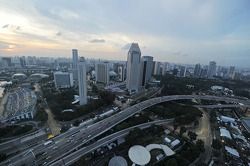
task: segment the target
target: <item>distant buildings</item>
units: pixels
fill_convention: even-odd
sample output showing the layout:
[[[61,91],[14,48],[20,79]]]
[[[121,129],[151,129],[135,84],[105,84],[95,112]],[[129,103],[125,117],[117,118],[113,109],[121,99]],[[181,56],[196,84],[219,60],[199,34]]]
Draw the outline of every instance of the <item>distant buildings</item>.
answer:
[[[209,63],[207,77],[210,78],[214,78],[212,77],[216,76],[216,62],[214,61],[210,61]]]
[[[78,71],[77,73],[78,67],[78,50],[76,49],[72,49],[72,64],[73,78],[75,81],[79,79],[77,79],[78,77]]]
[[[96,76],[96,82],[101,83],[108,84],[109,82],[109,68],[108,63],[104,62],[105,63],[97,63],[95,68]]]
[[[163,71],[162,64],[161,62],[155,62],[154,66],[154,70],[153,74],[156,75],[162,75]]]
[[[233,79],[234,79],[235,75],[235,67],[234,66],[230,66],[228,72],[228,78]]]
[[[180,77],[186,77],[186,73],[187,69],[186,66],[180,66]]]
[[[153,57],[149,56],[142,56],[141,61],[141,65],[140,80],[140,86],[144,87],[148,82],[149,81],[150,81],[152,75],[153,67]]]
[[[81,57],[78,64],[78,79],[79,93],[79,97],[80,105],[84,105],[87,104],[87,89],[86,72],[86,63],[84,58],[82,57]]]
[[[141,56],[141,52],[138,44],[133,42],[128,52],[127,61],[127,72],[126,87],[130,93],[138,92],[139,88],[140,74],[140,68]]]
[[[118,76],[118,81],[122,81],[121,82],[125,81],[126,75],[126,70],[125,65],[121,64],[119,64],[118,67],[118,72],[117,70],[118,74],[117,72]]]
[[[194,73],[194,77],[199,78],[201,74],[201,71],[202,69],[200,64],[196,64],[195,66]]]
[[[56,71],[58,72],[54,72],[54,82],[57,89],[64,88],[69,88],[73,86],[73,77],[72,73],[66,72]]]

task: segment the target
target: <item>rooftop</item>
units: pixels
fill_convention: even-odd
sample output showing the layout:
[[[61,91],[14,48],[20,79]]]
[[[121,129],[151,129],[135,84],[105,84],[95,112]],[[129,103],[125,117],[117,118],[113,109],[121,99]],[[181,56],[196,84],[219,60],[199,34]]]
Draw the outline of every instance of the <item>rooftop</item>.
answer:
[[[139,145],[134,145],[136,146],[133,146],[129,149],[128,154],[129,157],[132,162],[138,165],[145,165],[149,163],[151,158],[151,156],[148,150],[144,147]]]
[[[221,137],[225,137],[231,139],[232,139],[232,138],[229,131],[228,130],[224,128],[220,128],[220,135]]]

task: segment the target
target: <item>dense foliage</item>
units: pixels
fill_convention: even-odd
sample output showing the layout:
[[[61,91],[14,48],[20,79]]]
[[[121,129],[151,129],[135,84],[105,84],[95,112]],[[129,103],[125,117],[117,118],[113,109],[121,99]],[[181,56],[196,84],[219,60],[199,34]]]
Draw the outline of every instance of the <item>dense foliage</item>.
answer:
[[[0,128],[0,133],[1,133],[0,137],[11,137],[20,135],[28,132],[32,130],[33,128],[33,126],[29,125],[25,125],[21,126],[17,125],[13,125],[11,126],[7,126],[3,128]]]

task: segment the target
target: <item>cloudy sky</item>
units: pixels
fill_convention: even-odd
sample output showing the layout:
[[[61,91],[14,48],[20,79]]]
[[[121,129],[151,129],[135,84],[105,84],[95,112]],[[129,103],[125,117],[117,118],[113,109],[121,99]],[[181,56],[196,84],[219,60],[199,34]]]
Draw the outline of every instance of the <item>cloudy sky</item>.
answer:
[[[132,42],[138,42],[143,55],[151,55],[156,60],[181,63],[199,63],[206,64],[211,60],[215,60],[218,64],[225,65],[232,65],[250,67],[250,0],[0,0],[0,56],[30,55],[43,56],[64,56],[71,57],[71,48],[77,48],[80,55],[90,58],[99,58],[106,59],[125,60],[128,46]]]

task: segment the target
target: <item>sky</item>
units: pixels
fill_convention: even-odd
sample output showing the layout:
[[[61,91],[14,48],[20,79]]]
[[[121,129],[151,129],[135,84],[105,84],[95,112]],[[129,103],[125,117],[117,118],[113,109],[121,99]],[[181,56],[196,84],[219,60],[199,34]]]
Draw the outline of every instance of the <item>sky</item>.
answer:
[[[0,56],[42,56],[55,57],[60,56],[71,57],[71,49],[76,47],[79,51],[79,55],[89,58],[97,58],[115,60],[126,60],[129,46],[131,42],[138,42],[141,49],[142,55],[154,56],[154,60],[181,63],[193,64],[197,63],[206,64],[212,60],[216,61],[219,65],[232,65],[244,67],[250,67],[250,0],[0,0]]]

